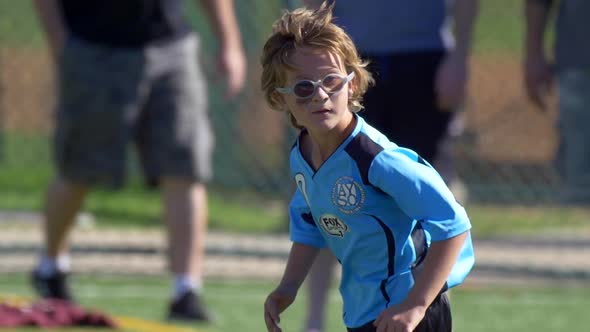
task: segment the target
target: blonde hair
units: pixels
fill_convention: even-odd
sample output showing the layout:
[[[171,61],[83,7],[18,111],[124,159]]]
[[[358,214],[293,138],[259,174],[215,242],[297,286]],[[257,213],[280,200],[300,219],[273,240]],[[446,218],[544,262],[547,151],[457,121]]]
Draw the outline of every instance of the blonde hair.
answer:
[[[273,25],[273,32],[264,45],[261,61],[262,67],[261,85],[268,103],[273,110],[284,110],[282,97],[274,88],[285,86],[286,82],[286,71],[297,69],[290,62],[290,58],[297,49],[307,47],[324,50],[340,57],[344,64],[347,74],[352,71],[356,74],[352,82],[355,88],[348,102],[351,112],[358,112],[363,108],[361,101],[367,89],[374,81],[366,67],[368,63],[361,59],[352,40],[342,29],[332,22],[332,14],[333,4],[329,5],[325,2],[316,10],[301,8],[285,12]],[[297,129],[302,129],[290,112],[287,112],[292,123]]]

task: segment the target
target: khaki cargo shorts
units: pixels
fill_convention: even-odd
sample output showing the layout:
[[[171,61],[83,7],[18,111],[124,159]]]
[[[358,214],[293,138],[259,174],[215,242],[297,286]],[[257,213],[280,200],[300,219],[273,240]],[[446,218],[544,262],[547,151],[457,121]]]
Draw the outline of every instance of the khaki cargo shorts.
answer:
[[[206,82],[198,61],[199,43],[196,35],[190,35],[182,39],[165,44],[138,49],[114,49],[75,39],[69,40],[59,61],[59,86],[54,147],[57,167],[60,175],[66,179],[76,182],[117,187],[123,184],[126,176],[130,143],[134,143],[148,185],[155,185],[162,176],[184,177],[199,182],[207,182],[212,176],[211,156],[214,140],[208,115]]]

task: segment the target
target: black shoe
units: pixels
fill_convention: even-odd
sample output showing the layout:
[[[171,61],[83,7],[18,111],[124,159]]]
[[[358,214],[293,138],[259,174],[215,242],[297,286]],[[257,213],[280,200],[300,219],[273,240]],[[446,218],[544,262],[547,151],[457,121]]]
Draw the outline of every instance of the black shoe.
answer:
[[[67,273],[59,272],[55,273],[52,277],[47,277],[41,276],[37,271],[33,271],[31,278],[32,282],[34,288],[41,297],[47,299],[59,299],[67,301],[74,302],[70,292],[67,279],[68,277]]]
[[[209,323],[213,321],[213,317],[206,309],[200,298],[200,296],[191,291],[188,291],[181,297],[175,301],[170,305],[168,319],[175,320],[181,320],[185,321]]]

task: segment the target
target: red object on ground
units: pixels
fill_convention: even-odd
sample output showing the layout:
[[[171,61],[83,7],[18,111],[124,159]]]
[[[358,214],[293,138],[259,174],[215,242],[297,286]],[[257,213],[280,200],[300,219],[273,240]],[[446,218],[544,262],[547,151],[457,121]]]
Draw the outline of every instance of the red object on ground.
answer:
[[[0,303],[0,327],[10,327],[37,326],[43,328],[49,328],[73,326],[101,327],[116,328],[116,325],[112,319],[106,315],[102,313],[85,309],[76,304],[66,301],[55,299],[46,299],[24,305],[17,305]]]

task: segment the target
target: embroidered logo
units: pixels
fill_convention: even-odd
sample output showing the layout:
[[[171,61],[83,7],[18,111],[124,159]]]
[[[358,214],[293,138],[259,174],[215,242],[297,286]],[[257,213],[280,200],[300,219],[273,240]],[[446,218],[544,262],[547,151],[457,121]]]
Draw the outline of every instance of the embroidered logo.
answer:
[[[344,237],[344,233],[348,232],[348,226],[344,222],[334,215],[327,214],[320,217],[320,226],[329,234],[333,236]]]
[[[351,214],[356,212],[363,206],[365,198],[365,193],[363,189],[352,177],[344,176],[337,180],[332,190],[332,198],[333,204],[337,206],[343,213]]]

